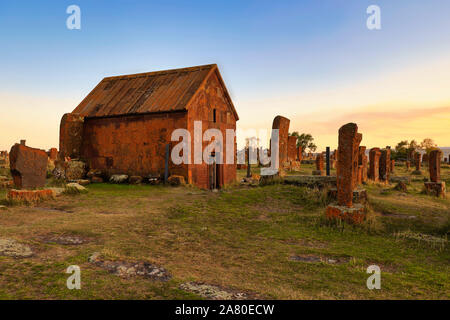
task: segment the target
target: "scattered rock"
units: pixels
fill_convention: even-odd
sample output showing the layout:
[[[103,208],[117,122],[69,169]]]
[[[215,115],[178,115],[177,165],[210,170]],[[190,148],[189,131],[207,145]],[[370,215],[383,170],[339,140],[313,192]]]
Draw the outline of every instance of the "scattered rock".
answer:
[[[180,285],[180,289],[196,294],[203,297],[207,299],[218,300],[241,300],[254,299],[254,296],[244,292],[239,292],[234,290],[226,289],[217,286],[200,283],[192,282],[187,282],[189,283],[184,283]]]
[[[390,178],[390,182],[393,183],[399,183],[401,182],[408,185],[411,183],[411,177],[409,176],[391,176]]]
[[[0,188],[4,188],[6,189],[13,188],[14,186],[14,181],[12,180],[8,180],[10,181],[1,181],[0,184]]]
[[[164,281],[168,281],[171,277],[167,270],[161,267],[145,262],[138,262],[116,261],[107,261],[99,259],[100,255],[98,251],[89,257],[89,262],[95,264],[95,265],[104,269],[111,273],[124,278],[128,278],[132,277],[139,276],[153,280]]]
[[[132,184],[141,184],[143,180],[144,179],[140,176],[131,176],[129,179],[129,183]]]
[[[290,257],[290,260],[308,263],[318,263],[323,262],[321,263],[336,264],[340,264],[349,262],[350,258],[348,257],[334,257],[318,256],[310,254],[306,254],[308,255],[294,255]]]
[[[73,181],[73,182],[78,184],[82,186],[85,186],[90,184],[90,180],[86,179],[81,179],[77,180]]]
[[[66,185],[66,187],[65,192],[74,193],[85,193],[89,191],[84,187],[81,185],[77,183],[70,183]]]
[[[168,179],[168,183],[173,186],[175,186],[186,185],[185,180],[183,176],[175,175],[171,175]]]
[[[405,192],[409,191],[407,190],[407,186],[405,182],[399,181],[401,182],[398,182],[394,189],[398,191]]]
[[[29,257],[33,255],[33,253],[30,247],[19,243],[15,240],[9,239],[0,239],[0,255],[13,257],[18,258],[24,258]]]
[[[128,175],[112,175],[109,181],[112,183],[118,183],[116,184],[126,183],[128,180]]]
[[[161,183],[161,180],[159,176],[148,176],[147,180],[150,185],[157,185]]]
[[[320,262],[322,261],[320,257],[319,256],[307,255],[298,256],[300,255],[295,255],[290,257],[290,260],[295,261],[305,262],[310,263],[315,263]]]
[[[5,211],[9,209],[6,207],[7,206],[2,205],[0,205],[0,211]]]
[[[65,178],[69,181],[79,180],[83,179],[86,173],[86,165],[84,162],[77,160],[72,160],[65,163]]]
[[[73,235],[51,235],[43,238],[43,241],[47,243],[55,243],[65,245],[80,245],[88,242],[90,241],[86,239],[79,236]]]
[[[59,196],[60,195],[64,192],[65,188],[53,187],[48,189],[52,190],[55,194],[55,196]]]
[[[91,183],[103,183],[104,181],[102,177],[99,177],[95,176],[91,178]]]
[[[100,253],[99,252],[95,252],[88,258],[88,262],[92,263],[96,262],[100,255]]]
[[[98,170],[92,169],[85,175],[89,178],[92,179],[94,177],[102,177],[103,174],[101,170]]]

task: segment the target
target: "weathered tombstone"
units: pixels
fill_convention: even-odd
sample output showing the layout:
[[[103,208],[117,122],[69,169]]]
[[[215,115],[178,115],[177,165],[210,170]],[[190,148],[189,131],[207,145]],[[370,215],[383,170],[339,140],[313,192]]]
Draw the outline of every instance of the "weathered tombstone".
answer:
[[[80,158],[81,148],[83,136],[84,124],[84,117],[78,114],[69,113],[64,115],[61,120],[60,127],[60,144],[59,148],[60,152],[59,155],[61,160],[63,160],[67,157],[74,159]]]
[[[329,176],[330,176],[330,171],[331,167],[330,162],[330,147],[326,147],[326,175]]]
[[[424,165],[428,165],[429,158],[429,154],[428,153],[424,153],[422,157],[422,164]]]
[[[248,178],[252,177],[251,169],[250,152],[250,147],[247,147],[246,150],[247,166],[247,178]]]
[[[379,161],[381,156],[381,152],[379,148],[372,148],[369,153],[369,171],[368,178],[376,182],[379,181]]]
[[[315,164],[317,169],[312,172],[313,175],[317,175],[321,176],[324,175],[324,171],[323,170],[324,164],[323,153],[321,153],[316,156]]]
[[[445,182],[441,181],[440,170],[442,154],[442,150],[432,150],[429,155],[429,162],[430,182],[425,182],[425,189],[428,194],[432,194],[438,197],[445,197],[446,187]]]
[[[22,144],[16,144],[11,148],[10,155],[10,168],[14,183],[17,189],[35,189],[44,187],[46,182],[47,166],[48,157],[46,151],[28,147]]]
[[[422,157],[420,153],[418,152],[416,152],[414,156],[415,163],[416,169],[416,170],[412,172],[412,174],[419,175],[421,175],[422,174],[421,169],[421,157]]]
[[[50,160],[55,161],[53,160],[57,160],[58,154],[58,150],[55,148],[51,148],[48,152],[48,156]]]
[[[353,195],[357,185],[358,156],[359,152],[359,145],[362,139],[362,134],[358,133],[358,126],[354,123],[349,123],[339,129],[339,144],[338,151],[337,174],[337,205],[328,205],[326,214],[328,218],[332,218],[343,219],[355,223],[361,223],[365,218],[364,206],[353,203]]]
[[[390,173],[391,162],[390,158],[391,152],[390,148],[386,147],[386,149],[382,149],[381,154],[379,168],[379,179],[384,182],[389,183]]]
[[[279,149],[279,165],[280,169],[284,168],[288,162],[288,142],[289,130],[290,120],[284,117],[280,116],[276,116],[273,121],[272,129],[278,129],[279,137],[278,141]]]
[[[366,147],[364,146],[360,146],[359,148],[358,163],[359,167],[358,178],[359,183],[365,183],[367,180],[367,165],[368,167],[367,161],[368,163],[366,152]]]
[[[301,162],[303,157],[303,151],[301,146],[300,145],[297,149],[297,158],[299,162]]]
[[[297,143],[297,137],[295,136],[288,136],[288,161],[296,161],[298,156]]]

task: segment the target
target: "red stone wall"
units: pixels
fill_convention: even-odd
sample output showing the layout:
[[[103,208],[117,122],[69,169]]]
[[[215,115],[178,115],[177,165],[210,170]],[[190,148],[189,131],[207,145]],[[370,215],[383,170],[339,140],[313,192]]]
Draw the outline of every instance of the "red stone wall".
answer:
[[[121,174],[145,176],[152,175],[163,175],[165,167],[165,146],[170,140],[173,130],[180,128],[186,128],[186,113],[182,112],[175,113],[154,114],[103,118],[86,118],[84,123],[83,142],[81,150],[82,156],[90,169],[98,169],[111,174]],[[181,175],[187,177],[187,166],[175,166],[169,160],[169,174]],[[178,143],[172,142],[171,147]]]
[[[192,139],[191,150],[192,163],[194,162],[194,121],[201,121],[203,134],[207,129],[216,128],[222,132],[223,140],[223,165],[220,165],[219,175],[220,185],[224,185],[232,183],[236,180],[236,138],[234,138],[234,148],[233,152],[234,158],[233,164],[226,164],[226,129],[231,129],[236,130],[236,119],[217,76],[215,72],[208,79],[204,86],[193,100],[188,107],[188,129],[191,134]],[[209,175],[209,166],[205,163],[201,164],[191,164],[188,169],[188,182],[193,184],[201,188],[210,188]],[[202,144],[202,150],[212,142],[204,141]],[[216,110],[216,122],[214,122],[214,110]]]

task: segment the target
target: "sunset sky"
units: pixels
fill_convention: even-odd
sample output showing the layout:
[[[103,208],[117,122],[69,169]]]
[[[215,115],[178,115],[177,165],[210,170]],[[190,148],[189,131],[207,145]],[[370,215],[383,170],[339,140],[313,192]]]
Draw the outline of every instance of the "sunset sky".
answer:
[[[238,128],[243,129],[270,129],[275,115],[283,115],[291,120],[291,131],[312,133],[320,151],[327,146],[336,147],[338,128],[348,122],[356,122],[363,134],[363,145],[369,147],[394,145],[401,140],[432,138],[440,147],[450,147],[450,0],[327,0],[267,1],[263,0],[207,1],[135,1],[102,0],[90,1],[0,1],[0,150],[7,150],[21,139],[27,139],[27,145],[45,149],[58,146],[59,124],[62,115],[72,111],[104,76],[118,75],[217,63],[239,114]],[[66,8],[73,3],[81,7],[81,30],[67,30],[66,25]],[[367,7],[373,4],[381,6],[381,30],[369,31],[366,26]]]

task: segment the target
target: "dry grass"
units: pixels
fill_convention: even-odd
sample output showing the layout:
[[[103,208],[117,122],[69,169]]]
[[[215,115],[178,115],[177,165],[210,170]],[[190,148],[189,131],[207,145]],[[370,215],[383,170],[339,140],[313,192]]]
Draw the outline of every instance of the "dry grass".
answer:
[[[215,194],[190,187],[138,186],[99,184],[88,186],[89,194],[62,196],[34,207],[14,206],[0,213],[0,238],[11,238],[31,246],[35,253],[33,257],[21,260],[8,257],[0,257],[0,298],[75,299],[174,299],[199,297],[178,289],[181,283],[193,281],[254,293],[261,297],[280,299],[392,299],[404,298],[449,299],[449,251],[447,245],[430,245],[429,241],[419,241],[413,237],[420,234],[423,239],[444,239],[449,231],[450,200],[435,199],[420,194],[420,182],[414,182],[409,193],[402,197],[396,190],[386,194],[380,193],[386,186],[368,185],[371,208],[370,226],[354,227],[348,225],[339,227],[328,224],[323,219],[325,204],[321,191],[283,185],[276,185],[254,188],[234,186]],[[89,255],[97,251],[109,260],[144,261],[165,267],[173,277],[169,282],[156,282],[141,278],[122,279],[87,262]],[[371,263],[380,265],[382,272],[382,290],[372,291],[366,288],[366,269]],[[65,269],[72,264],[80,265],[82,272],[82,290],[67,290]],[[91,240],[83,245],[64,245],[42,241],[49,235],[75,235]],[[289,259],[293,255],[311,255],[341,258],[347,262],[337,264],[296,262]],[[313,166],[304,166],[303,171],[310,172]],[[445,170],[445,179],[450,178],[450,170]],[[244,169],[239,175],[245,175]]]

